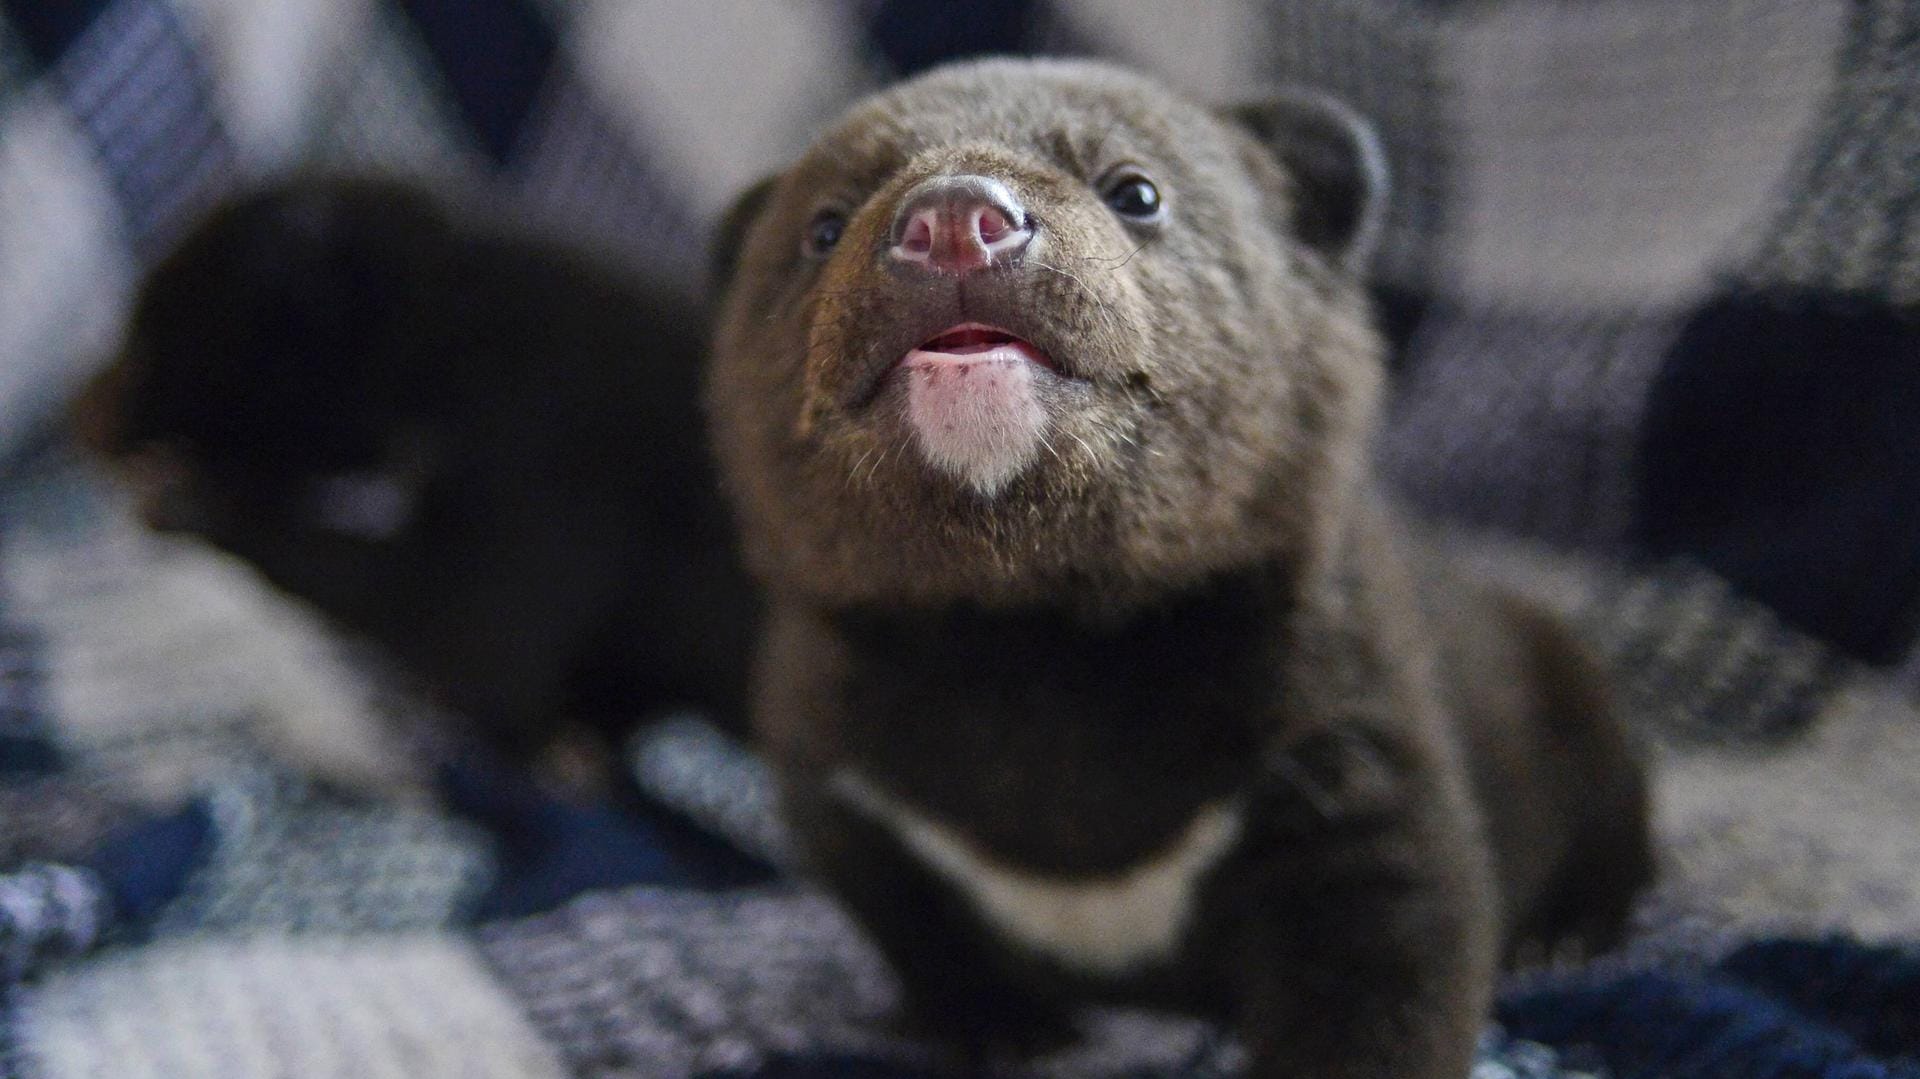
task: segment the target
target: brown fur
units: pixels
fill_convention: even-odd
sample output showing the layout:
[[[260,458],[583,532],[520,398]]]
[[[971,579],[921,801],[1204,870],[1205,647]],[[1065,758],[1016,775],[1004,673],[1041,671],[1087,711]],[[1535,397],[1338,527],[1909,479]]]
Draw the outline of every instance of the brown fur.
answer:
[[[1380,346],[1351,266],[1371,192],[1336,139],[1331,168],[1299,143],[1345,126],[1340,113],[1299,106],[1312,125],[1231,120],[1121,71],[1085,63],[992,61],[937,71],[860,104],[789,170],[749,193],[722,232],[722,269],[729,277],[707,388],[717,447],[753,567],[773,597],[756,685],[755,724],[782,772],[789,812],[815,864],[884,947],[921,1008],[977,1046],[1022,1037],[1085,997],[1138,1000],[1219,1015],[1239,1023],[1261,1075],[1456,1076],[1465,1072],[1499,952],[1527,934],[1608,940],[1646,867],[1641,779],[1584,657],[1560,628],[1515,601],[1458,584],[1411,553],[1363,467],[1382,380]],[[1200,885],[1198,914],[1173,959],[1114,977],[1094,977],[1013,945],[879,825],[828,786],[839,769],[853,769],[1007,865],[1067,882],[1115,875],[1166,846],[1203,805],[1231,799],[1245,808],[1246,832]],[[986,497],[927,464],[913,446],[893,365],[909,348],[964,318],[1002,326],[1046,349],[1067,377],[1037,376],[1048,448],[1006,487]],[[903,273],[887,262],[888,228],[901,195],[923,178],[980,173],[1008,184],[1038,224],[1024,261],[955,279]],[[1165,225],[1147,228],[1110,212],[1094,185],[1121,162],[1145,168],[1168,201]],[[822,205],[847,213],[846,232],[824,260],[804,255],[800,239]]]

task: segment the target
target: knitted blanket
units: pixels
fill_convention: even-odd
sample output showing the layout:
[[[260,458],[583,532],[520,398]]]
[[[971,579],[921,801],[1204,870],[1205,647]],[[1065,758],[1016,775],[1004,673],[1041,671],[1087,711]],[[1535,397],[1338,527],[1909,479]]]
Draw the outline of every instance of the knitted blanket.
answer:
[[[683,281],[712,214],[860,89],[959,54],[1032,50],[1114,55],[1220,100],[1277,80],[1323,84],[1381,120],[1399,180],[1376,276],[1397,366],[1380,464],[1408,500],[1441,518],[1528,541],[1498,565],[1566,610],[1612,665],[1625,709],[1655,746],[1661,873],[1621,954],[1513,978],[1482,1043],[1475,1076],[1920,1076],[1920,652],[1920,424],[1920,317],[1920,3],[1915,0],[1606,0],[1219,0],[1204,5],[1012,0],[953,6],[909,0],[715,1],[669,7],[616,0],[0,0],[0,1076],[883,1076],[940,1074],[940,1057],[891,1022],[895,987],[869,946],[790,866],[759,764],[693,716],[656,722],[629,748],[636,794],[616,805],[564,804],[471,747],[366,651],[217,551],[147,534],[53,431],[60,402],[108,353],[132,280],[209,203],[252,178],[303,165],[373,168],[499,188],[548,226]],[[1089,1014],[1084,1041],[1025,1070],[1047,1076],[1231,1075],[1241,1056],[1222,1031],[1161,1015]]]
[[[0,1034],[0,1075],[52,1079],[82,1076],[878,1076],[939,1074],[938,1052],[899,1033],[891,977],[834,904],[792,872],[762,766],[695,716],[669,717],[643,730],[628,759],[639,795],[620,806],[558,803],[512,768],[478,755],[388,672],[241,564],[211,549],[143,532],[86,466],[55,450],[17,468],[0,503]],[[1476,1076],[1920,1076],[1920,876],[1920,719],[1899,696],[1707,577],[1602,578],[1545,564],[1537,571],[1612,660],[1634,722],[1657,738],[1661,882],[1641,905],[1632,946],[1591,965],[1532,972],[1508,985],[1484,1042]],[[1086,1042],[1031,1067],[1040,1076],[1229,1076],[1240,1058],[1230,1037],[1197,1022],[1113,1011],[1088,1017]]]

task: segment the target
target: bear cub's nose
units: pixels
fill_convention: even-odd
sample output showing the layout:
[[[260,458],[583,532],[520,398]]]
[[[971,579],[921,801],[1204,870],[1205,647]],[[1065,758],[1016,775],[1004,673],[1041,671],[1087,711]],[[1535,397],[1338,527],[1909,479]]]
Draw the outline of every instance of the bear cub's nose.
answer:
[[[976,175],[952,175],[929,178],[907,191],[893,221],[891,255],[895,260],[936,273],[961,274],[1017,262],[1033,237],[1033,228],[1023,207],[1006,184],[989,177]]]

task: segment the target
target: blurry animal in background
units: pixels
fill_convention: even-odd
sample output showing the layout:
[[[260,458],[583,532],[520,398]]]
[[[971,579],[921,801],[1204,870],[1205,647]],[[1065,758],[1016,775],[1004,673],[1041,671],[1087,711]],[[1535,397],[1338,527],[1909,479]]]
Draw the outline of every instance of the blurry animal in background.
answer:
[[[1258,1075],[1454,1079],[1467,1074],[1498,962],[1537,946],[1607,947],[1650,868],[1643,773],[1593,663],[1566,629],[1522,599],[1461,577],[1401,527],[1368,473],[1383,353],[1360,284],[1384,198],[1384,164],[1371,128],[1344,108],[1311,94],[1210,111],[1129,73],[1090,63],[992,61],[938,70],[858,104],[789,169],[747,193],[722,229],[727,282],[707,387],[717,446],[752,567],[770,590],[753,717],[805,853],[892,960],[919,1012],[975,1054],[1052,1039],[1080,1002],[1115,999],[1195,1011],[1235,1022]]]
[[[564,246],[486,225],[421,189],[388,179],[306,177],[258,190],[221,207],[150,273],[137,299],[121,357],[84,394],[76,413],[83,437],[137,484],[145,515],[155,527],[193,532],[254,564],[267,579],[387,650],[449,705],[514,750],[539,751],[560,731],[582,727],[611,734],[663,708],[696,707],[737,726],[754,601],[737,561],[705,446],[697,389],[703,314],[697,303],[653,290]]]

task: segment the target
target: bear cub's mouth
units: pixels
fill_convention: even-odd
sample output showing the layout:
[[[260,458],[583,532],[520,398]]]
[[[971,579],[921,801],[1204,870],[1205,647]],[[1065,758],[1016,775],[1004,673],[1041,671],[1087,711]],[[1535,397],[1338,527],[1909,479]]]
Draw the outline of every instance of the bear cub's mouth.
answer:
[[[1060,375],[1061,369],[1048,353],[1031,342],[1003,328],[982,323],[968,322],[948,328],[906,353],[900,362],[903,367],[914,367],[937,364],[964,364],[997,361],[1030,363]]]

